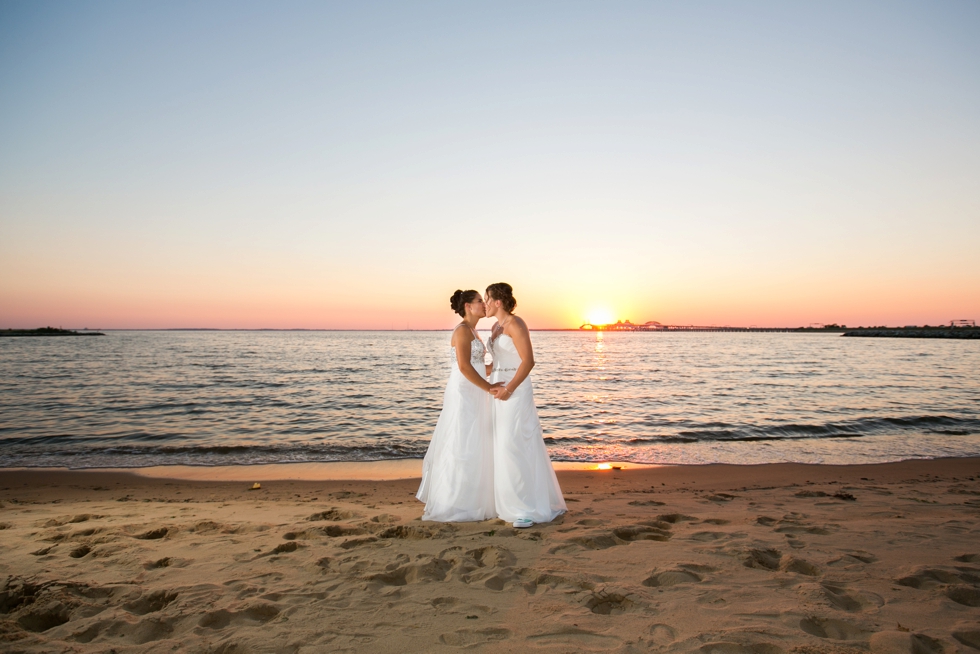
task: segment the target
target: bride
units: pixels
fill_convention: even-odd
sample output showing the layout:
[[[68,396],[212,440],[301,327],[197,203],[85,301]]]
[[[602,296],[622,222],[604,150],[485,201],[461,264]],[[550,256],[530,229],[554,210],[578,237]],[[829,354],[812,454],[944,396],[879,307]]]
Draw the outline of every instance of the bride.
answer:
[[[497,514],[500,518],[514,522],[514,526],[525,527],[535,522],[549,522],[566,511],[566,505],[544,443],[529,374],[534,365],[534,357],[528,328],[522,319],[512,314],[516,304],[511,285],[504,283],[494,283],[486,289],[486,315],[497,319],[489,341],[493,362],[490,381],[495,385],[488,390],[497,399],[492,402],[494,494]]]
[[[444,396],[444,404],[423,462],[422,480],[416,497],[426,505],[421,519],[444,522],[481,521],[495,517],[493,462],[493,439],[490,392],[493,386],[485,380],[489,370],[484,361],[486,349],[475,330],[478,321],[487,315],[484,302],[477,290],[457,290],[451,298],[451,308],[463,318],[452,334],[451,372]]]

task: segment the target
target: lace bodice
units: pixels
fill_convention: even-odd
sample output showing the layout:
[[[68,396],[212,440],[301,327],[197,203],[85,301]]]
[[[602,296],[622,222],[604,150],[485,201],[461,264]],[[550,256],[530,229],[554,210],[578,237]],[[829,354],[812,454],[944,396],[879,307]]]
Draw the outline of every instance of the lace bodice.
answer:
[[[482,374],[485,359],[486,349],[482,341],[478,338],[474,338],[471,343],[471,363],[476,370]],[[457,365],[457,356],[456,349],[454,346],[450,348],[450,360],[451,366],[455,368]]]

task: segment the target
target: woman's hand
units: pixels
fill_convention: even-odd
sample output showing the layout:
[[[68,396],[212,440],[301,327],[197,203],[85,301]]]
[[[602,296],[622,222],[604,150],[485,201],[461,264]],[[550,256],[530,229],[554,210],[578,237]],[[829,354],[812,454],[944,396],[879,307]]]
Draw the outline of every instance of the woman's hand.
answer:
[[[490,393],[497,399],[503,401],[509,400],[513,393],[505,386],[501,383],[500,385],[496,385],[491,388]]]

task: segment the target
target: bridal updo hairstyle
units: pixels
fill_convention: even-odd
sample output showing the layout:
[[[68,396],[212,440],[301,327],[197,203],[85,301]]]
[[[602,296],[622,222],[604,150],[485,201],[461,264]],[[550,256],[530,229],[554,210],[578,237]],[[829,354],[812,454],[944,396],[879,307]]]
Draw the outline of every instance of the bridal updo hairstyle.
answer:
[[[501,301],[503,306],[507,312],[512,312],[516,306],[517,302],[513,295],[513,289],[509,284],[501,282],[489,285],[486,290],[491,299]]]
[[[450,300],[450,304],[453,311],[462,317],[465,317],[465,305],[472,302],[481,297],[480,293],[475,290],[469,290],[465,291],[461,290],[456,290]]]

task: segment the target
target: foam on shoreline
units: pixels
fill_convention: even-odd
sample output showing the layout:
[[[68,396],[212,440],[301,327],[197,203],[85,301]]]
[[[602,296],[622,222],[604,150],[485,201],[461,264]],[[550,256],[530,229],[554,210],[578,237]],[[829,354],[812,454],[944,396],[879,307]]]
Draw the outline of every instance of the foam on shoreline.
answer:
[[[226,481],[232,482],[293,480],[298,481],[340,481],[345,480],[382,481],[421,478],[422,459],[393,460],[357,462],[329,462],[212,466],[193,466],[181,465],[123,468],[95,468],[73,469],[63,467],[13,468],[0,468],[0,476],[5,472],[110,473],[130,474],[139,477],[158,479],[219,482]],[[599,470],[601,465],[611,469],[644,469],[662,466],[624,462],[595,463],[591,462],[552,462],[556,471],[589,470]]]

